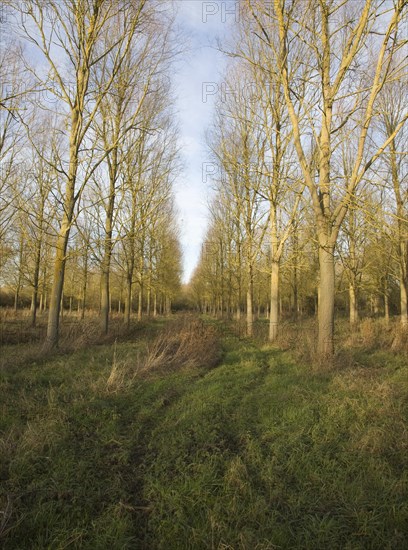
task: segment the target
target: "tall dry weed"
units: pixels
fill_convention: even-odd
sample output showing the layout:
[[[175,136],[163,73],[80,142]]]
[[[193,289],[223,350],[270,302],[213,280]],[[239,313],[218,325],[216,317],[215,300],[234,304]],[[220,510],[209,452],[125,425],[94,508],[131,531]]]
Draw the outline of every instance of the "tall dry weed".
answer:
[[[213,368],[219,362],[221,355],[221,348],[218,334],[216,329],[191,316],[185,316],[167,324],[152,341],[148,341],[144,350],[122,360],[117,358],[115,350],[111,371],[106,386],[109,391],[117,391],[131,385],[135,379],[153,372],[169,372],[182,369],[201,368]]]

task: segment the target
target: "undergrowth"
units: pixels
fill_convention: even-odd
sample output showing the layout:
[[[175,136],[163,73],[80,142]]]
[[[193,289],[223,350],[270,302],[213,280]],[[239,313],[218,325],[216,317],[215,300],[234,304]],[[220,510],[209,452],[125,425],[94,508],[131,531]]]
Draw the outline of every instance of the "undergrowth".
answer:
[[[352,362],[337,370],[314,370],[292,352],[238,338],[225,329],[220,353],[216,324],[205,324],[189,319],[130,341],[78,350],[70,355],[55,356],[21,367],[5,366],[0,373],[1,418],[0,463],[0,542],[8,549],[144,549],[148,550],[219,549],[266,550],[279,549],[401,549],[408,546],[408,482],[406,425],[408,380],[406,358],[396,353],[360,347]],[[116,363],[118,380],[108,384]]]

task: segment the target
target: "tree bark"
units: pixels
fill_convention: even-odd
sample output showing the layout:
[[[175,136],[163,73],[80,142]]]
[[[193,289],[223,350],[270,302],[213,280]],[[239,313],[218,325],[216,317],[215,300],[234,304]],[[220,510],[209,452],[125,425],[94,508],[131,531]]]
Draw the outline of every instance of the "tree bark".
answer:
[[[247,297],[246,301],[247,303],[246,322],[247,332],[247,336],[252,337],[253,335],[253,268],[251,263],[249,263],[248,270],[248,280]]]
[[[138,298],[138,321],[141,321],[143,312],[142,310],[143,302],[143,288],[142,281],[140,284]]]
[[[270,289],[271,293],[270,300],[269,332],[269,342],[275,342],[277,338],[278,334],[279,310],[279,261],[272,261],[271,272],[271,285]]]
[[[319,252],[320,281],[319,286],[318,317],[318,326],[319,330],[318,337],[318,353],[321,359],[330,359],[334,353],[334,319],[335,277],[334,254],[334,246],[325,246],[319,245]]]
[[[101,306],[100,321],[101,331],[104,335],[108,333],[109,313],[109,266],[105,257],[103,264],[101,274]]]
[[[351,327],[355,326],[359,319],[358,310],[356,291],[356,287],[354,283],[355,282],[350,282],[349,287],[349,319]]]
[[[125,308],[124,321],[128,328],[130,327],[130,320],[132,305],[132,277],[127,277],[126,293]]]
[[[39,288],[39,277],[40,273],[41,255],[42,241],[41,237],[38,241],[37,245],[35,261],[33,280],[33,293],[32,297],[31,320],[31,324],[34,328],[36,324],[37,311],[37,307]]]
[[[86,301],[87,289],[88,264],[88,256],[86,251],[84,259],[83,281],[82,290],[81,311],[81,319],[83,320],[85,316]]]
[[[59,327],[62,293],[63,295],[64,278],[66,258],[66,253],[69,235],[69,211],[64,214],[64,219],[57,239],[55,260],[54,265],[53,282],[49,306],[49,310],[47,330],[47,334],[44,346],[46,350],[54,348],[58,345]],[[72,217],[72,209],[71,214]]]
[[[401,267],[400,280],[400,308],[401,326],[408,329],[408,306],[407,302],[408,298],[408,283],[407,278],[404,273]]]

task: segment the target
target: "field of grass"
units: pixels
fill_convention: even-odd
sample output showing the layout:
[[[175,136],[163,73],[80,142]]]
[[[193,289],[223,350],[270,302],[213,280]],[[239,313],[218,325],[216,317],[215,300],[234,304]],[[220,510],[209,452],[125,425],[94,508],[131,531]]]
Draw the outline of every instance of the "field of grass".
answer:
[[[407,433],[408,359],[402,354],[360,348],[346,365],[329,370],[315,369],[292,352],[238,338],[228,331],[219,335],[223,352],[217,361],[196,360],[190,362],[184,358],[171,368],[140,369],[148,356],[165,357],[161,343],[151,344],[152,336],[167,329],[153,326],[125,341],[79,349],[71,353],[13,362],[11,345],[0,372],[0,543],[7,549],[32,550],[75,548],[94,550],[144,549],[148,550],[219,549],[249,550],[284,549],[401,549],[408,548],[408,443]],[[24,355],[24,345],[14,347],[15,356]],[[198,330],[195,346],[201,337]]]

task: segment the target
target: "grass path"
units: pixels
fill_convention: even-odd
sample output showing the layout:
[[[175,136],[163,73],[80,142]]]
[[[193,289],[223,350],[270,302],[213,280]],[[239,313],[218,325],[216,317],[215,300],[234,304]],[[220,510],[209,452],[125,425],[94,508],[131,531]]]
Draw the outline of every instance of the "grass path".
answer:
[[[0,499],[2,539],[6,549],[144,549],[148,550],[217,549],[398,549],[408,547],[408,482],[406,424],[407,412],[407,368],[403,358],[384,353],[359,356],[359,367],[323,373],[296,363],[291,354],[226,335],[223,342],[224,354],[220,365],[210,370],[194,368],[136,378],[133,384],[116,392],[108,391],[106,383],[114,361],[128,365],[138,357],[143,341],[118,344],[115,357],[111,346],[99,346],[21,368],[3,368],[0,379],[1,411],[0,471],[1,479]]]

